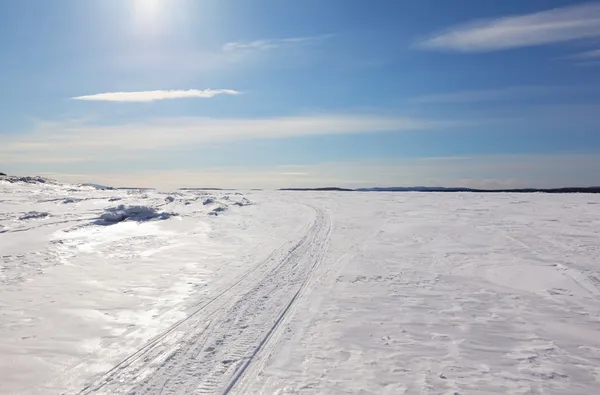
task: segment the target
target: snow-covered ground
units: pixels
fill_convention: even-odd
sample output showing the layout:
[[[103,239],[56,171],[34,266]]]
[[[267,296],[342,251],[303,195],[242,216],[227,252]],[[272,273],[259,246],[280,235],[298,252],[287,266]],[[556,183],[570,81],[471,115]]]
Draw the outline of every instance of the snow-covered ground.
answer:
[[[600,195],[259,192],[211,191],[184,191],[172,192],[109,190],[31,181],[10,183],[0,180],[0,394],[173,394],[214,393],[249,394],[598,394],[600,379]]]

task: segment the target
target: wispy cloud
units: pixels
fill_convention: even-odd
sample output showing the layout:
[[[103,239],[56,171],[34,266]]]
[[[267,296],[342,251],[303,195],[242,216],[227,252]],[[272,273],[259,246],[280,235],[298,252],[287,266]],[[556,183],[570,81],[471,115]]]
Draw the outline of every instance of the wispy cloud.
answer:
[[[224,52],[228,52],[248,50],[257,50],[264,51],[276,48],[280,46],[278,42],[274,40],[254,40],[256,41],[244,42],[229,42],[223,45],[222,50]]]
[[[547,98],[551,96],[575,94],[599,90],[595,87],[573,86],[514,86],[496,89],[465,91],[432,94],[419,96],[409,99],[408,102],[414,104],[453,104],[500,101],[513,101],[530,100],[536,98]]]
[[[292,45],[316,41],[330,37],[330,35],[323,35],[321,36],[299,37],[295,37],[279,39],[263,39],[251,41],[245,41],[229,42],[225,44],[221,48],[223,52],[228,53],[244,51],[266,51],[284,47]]]
[[[417,46],[424,49],[466,52],[485,52],[571,41],[575,40],[600,36],[600,3],[590,3],[581,5],[558,8],[530,14],[510,16],[488,20],[482,20],[456,26],[417,43]]]
[[[259,67],[263,69],[271,69],[283,66],[288,67],[303,67],[312,62],[319,55],[317,50],[321,41],[334,35],[279,38],[263,38],[252,40],[239,40],[221,43],[213,49],[205,48],[201,49],[185,47],[161,48],[156,49],[140,48],[134,48],[124,52],[115,53],[107,62],[107,67],[116,66],[118,70],[125,70],[134,73],[140,69],[166,72],[170,73],[169,80],[185,82],[191,77],[195,78],[198,72],[210,72],[241,69],[249,67]]]
[[[91,101],[131,102],[149,102],[163,100],[194,98],[211,98],[220,95],[237,95],[241,93],[234,90],[225,89],[215,90],[211,89],[199,90],[190,89],[192,90],[160,90],[150,91],[128,92],[109,92],[83,96],[73,97],[72,100]]]
[[[592,51],[588,51],[573,55],[571,58],[578,59],[593,59],[600,58],[600,50],[590,50]]]
[[[50,162],[61,161],[65,162],[74,161],[78,158],[102,158],[106,155],[121,155],[125,153],[168,149],[244,140],[267,139],[277,139],[316,135],[333,135],[430,129],[440,125],[436,122],[409,118],[366,115],[329,114],[325,115],[268,118],[264,119],[245,119],[181,118],[152,119],[115,125],[93,124],[78,121],[72,122],[42,122],[30,133],[18,136],[14,140],[5,142],[0,147],[0,157],[9,158],[13,163],[19,161],[28,162],[33,154]]]
[[[600,60],[598,61],[594,61],[580,62],[575,64],[576,66],[583,67],[596,67],[600,66]]]

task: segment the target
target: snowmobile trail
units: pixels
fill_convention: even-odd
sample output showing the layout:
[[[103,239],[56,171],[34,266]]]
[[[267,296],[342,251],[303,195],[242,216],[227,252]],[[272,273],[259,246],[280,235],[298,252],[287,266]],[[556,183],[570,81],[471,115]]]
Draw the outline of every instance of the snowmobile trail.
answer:
[[[185,319],[176,324],[83,389],[79,394],[145,394],[149,395],[234,393],[237,382],[247,374],[256,374],[258,369],[248,369],[262,349],[277,336],[277,329],[300,299],[300,295],[310,284],[312,275],[322,260],[327,246],[332,223],[327,212],[315,207],[315,218],[305,234],[297,243],[275,250],[271,256],[248,271],[242,278],[195,310]]]

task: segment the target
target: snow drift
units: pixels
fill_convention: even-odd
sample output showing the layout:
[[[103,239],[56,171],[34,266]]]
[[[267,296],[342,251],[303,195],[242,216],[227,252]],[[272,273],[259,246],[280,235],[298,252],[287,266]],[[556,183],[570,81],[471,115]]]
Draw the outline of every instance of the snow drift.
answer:
[[[135,205],[126,205],[122,204],[116,207],[105,209],[105,212],[100,216],[100,220],[106,223],[115,223],[125,221],[146,221],[155,219],[164,220],[177,215],[176,213],[162,212],[157,211],[155,208],[149,206]]]

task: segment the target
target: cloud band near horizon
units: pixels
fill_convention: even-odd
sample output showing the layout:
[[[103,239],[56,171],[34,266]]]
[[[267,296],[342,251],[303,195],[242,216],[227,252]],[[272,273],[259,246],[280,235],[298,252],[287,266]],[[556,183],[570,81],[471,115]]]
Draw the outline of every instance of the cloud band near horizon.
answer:
[[[439,121],[367,114],[324,114],[320,115],[294,116],[256,119],[245,118],[235,119],[202,118],[198,117],[168,118],[154,118],[116,124],[96,124],[77,121],[65,122],[41,122],[32,130],[5,143],[0,149],[0,156],[12,162],[23,161],[31,161],[32,154],[51,162],[58,160],[67,161],[73,157],[82,158],[102,157],[109,153],[150,151],[178,147],[185,147],[245,140],[268,139],[280,139],[306,136],[369,133],[430,129],[445,124],[453,124]]]

